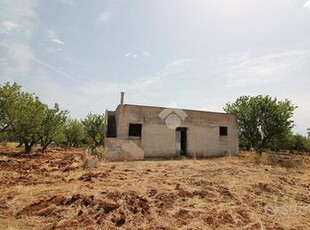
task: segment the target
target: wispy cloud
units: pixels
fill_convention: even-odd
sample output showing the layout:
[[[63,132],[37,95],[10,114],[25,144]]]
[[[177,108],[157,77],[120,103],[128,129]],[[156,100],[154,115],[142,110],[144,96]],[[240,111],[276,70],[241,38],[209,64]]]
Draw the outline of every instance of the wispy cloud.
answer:
[[[0,3],[0,19],[1,23],[0,27],[1,33],[8,36],[2,36],[0,43],[0,51],[3,56],[6,60],[4,65],[2,65],[0,70],[1,74],[10,78],[24,75],[26,73],[31,69],[31,59],[34,55],[31,46],[34,24],[36,17],[36,9],[39,3],[39,0],[30,0],[24,1],[20,0],[18,1],[2,0]]]
[[[257,56],[252,56],[249,54],[242,54],[232,55],[222,59],[219,66],[217,70],[212,73],[215,74],[226,79],[229,87],[233,87],[252,86],[268,84],[277,82],[283,80],[291,75],[286,74],[293,71],[297,64],[305,60],[306,57],[309,56],[307,52],[302,50],[290,50],[282,52],[268,53],[263,55]]]
[[[0,23],[0,34],[9,35],[13,33],[18,28],[18,24],[12,21],[6,20]]]
[[[129,82],[116,83],[110,82],[94,82],[90,81],[88,86],[81,88],[81,94],[86,98],[93,98],[87,101],[98,101],[98,98],[110,98],[110,99],[102,103],[106,104],[110,108],[114,108],[118,101],[118,96],[120,91],[124,91],[127,93],[126,100],[133,101],[141,103],[146,102],[147,99],[149,104],[152,97],[153,98],[158,98],[162,92],[163,88],[165,88],[167,81],[173,80],[173,78],[178,77],[183,74],[190,70],[192,59],[179,59],[165,65],[159,73],[149,76],[144,76],[136,78]],[[94,108],[99,107],[94,105],[91,106]],[[111,101],[111,94],[116,96],[113,96]]]
[[[187,68],[191,65],[192,61],[192,59],[180,59],[176,60],[167,65],[167,68],[183,68],[181,69]]]
[[[86,83],[82,81],[75,78],[59,69],[43,61],[33,57],[34,58],[30,59],[38,64],[42,65],[56,73],[72,81],[73,81],[84,84]]]
[[[50,42],[52,42],[60,45],[64,45],[64,42],[61,40],[59,38],[55,30],[49,29],[47,32]]]
[[[48,69],[43,69],[38,66],[33,73],[29,78],[23,85],[24,86],[31,92],[35,92],[40,98],[43,102],[48,104],[52,106],[57,101],[63,109],[69,109],[74,117],[79,117],[80,110],[85,111],[79,107],[80,101],[82,101],[83,105],[87,105],[86,101],[83,100],[83,98],[79,98],[79,93],[73,86],[69,91],[66,84],[61,84],[57,81],[55,81],[55,77],[51,77],[50,73],[48,73]],[[30,81],[30,85],[26,84]],[[89,106],[87,109],[90,110]],[[77,84],[80,85],[82,84]]]
[[[308,0],[304,3],[303,7],[310,11],[310,0]]]
[[[145,51],[140,54],[134,53],[132,53],[130,52],[125,54],[124,56],[128,57],[137,58],[141,56],[149,57],[152,56],[148,53],[150,52]]]
[[[148,87],[153,87],[160,84],[166,80],[171,80],[172,78],[179,77],[183,74],[188,71],[191,66],[192,62],[192,59],[179,59],[172,62],[165,66],[165,68],[157,75],[139,78],[133,84],[134,88],[146,89]]]
[[[97,19],[97,23],[98,22],[102,24],[106,23],[111,20],[112,16],[112,13],[109,11],[106,10],[102,11],[99,15]]]
[[[53,42],[61,45],[65,44],[64,43],[64,42],[56,38],[50,40]]]
[[[191,59],[180,59],[176,60],[167,65],[163,74],[164,76],[167,75],[171,75],[180,74],[184,72],[191,67],[193,60]]]
[[[17,42],[3,42],[0,47],[4,49],[5,50],[8,57],[6,65],[4,69],[3,70],[5,75],[13,76],[26,74],[30,69],[31,67],[31,60],[34,56],[32,51],[30,47],[26,44],[21,43]]]
[[[132,53],[126,53],[125,56],[128,57],[137,58],[140,56],[138,54]]]

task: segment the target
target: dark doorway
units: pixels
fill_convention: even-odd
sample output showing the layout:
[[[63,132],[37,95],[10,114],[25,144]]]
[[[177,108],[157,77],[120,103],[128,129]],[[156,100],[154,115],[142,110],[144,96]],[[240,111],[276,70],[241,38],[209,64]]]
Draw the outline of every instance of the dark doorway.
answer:
[[[116,120],[114,115],[109,115],[108,117],[107,132],[107,137],[114,137],[114,139],[117,135],[116,130]]]
[[[187,154],[187,128],[184,128],[180,127],[176,129],[176,148],[177,154],[178,154],[182,156],[186,156]]]

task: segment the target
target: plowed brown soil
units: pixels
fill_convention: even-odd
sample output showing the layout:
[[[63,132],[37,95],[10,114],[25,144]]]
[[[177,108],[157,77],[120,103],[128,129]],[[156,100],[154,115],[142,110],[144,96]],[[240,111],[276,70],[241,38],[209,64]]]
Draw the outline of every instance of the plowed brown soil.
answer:
[[[82,150],[54,148],[49,150],[45,153],[38,153],[27,156],[20,154],[21,149],[17,149],[10,147],[0,147],[0,229],[114,229],[118,228],[131,229],[310,229],[310,157],[306,155],[288,155],[284,156],[303,163],[297,167],[286,168],[277,164],[262,163],[257,164],[251,153],[243,153],[238,157],[225,157],[214,159],[195,160],[189,159],[158,161],[126,162],[112,163],[100,162],[99,167],[94,169],[82,170],[79,154]]]

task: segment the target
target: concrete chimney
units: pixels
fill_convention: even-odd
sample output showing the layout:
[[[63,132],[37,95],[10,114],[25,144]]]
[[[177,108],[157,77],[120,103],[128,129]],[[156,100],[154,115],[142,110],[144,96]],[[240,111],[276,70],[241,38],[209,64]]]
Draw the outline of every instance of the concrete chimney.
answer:
[[[121,96],[120,103],[122,106],[124,103],[124,96],[125,92],[121,92]]]

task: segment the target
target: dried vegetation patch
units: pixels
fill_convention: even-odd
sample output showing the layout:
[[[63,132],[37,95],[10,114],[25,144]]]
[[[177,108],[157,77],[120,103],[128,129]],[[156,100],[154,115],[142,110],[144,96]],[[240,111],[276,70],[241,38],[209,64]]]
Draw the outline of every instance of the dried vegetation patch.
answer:
[[[8,148],[0,147],[0,227],[6,229],[114,229],[118,228],[129,229],[310,229],[310,157],[305,155],[282,155],[277,159],[290,159],[294,162],[303,162],[288,168],[277,161],[262,158],[259,163],[250,153],[243,153],[238,157],[226,157],[214,159],[194,160],[186,159],[175,161],[153,161],[112,163],[100,162],[97,168],[83,170],[80,150],[55,148],[43,153],[39,153],[27,156],[20,156],[15,148]]]

